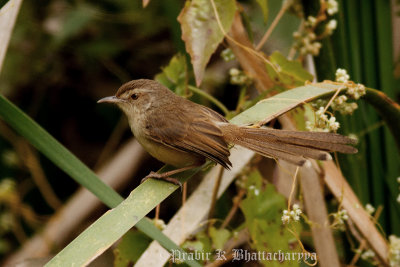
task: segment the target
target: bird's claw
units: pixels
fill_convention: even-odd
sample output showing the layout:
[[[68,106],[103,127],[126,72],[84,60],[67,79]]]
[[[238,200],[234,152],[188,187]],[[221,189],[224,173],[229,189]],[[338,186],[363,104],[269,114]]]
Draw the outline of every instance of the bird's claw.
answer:
[[[166,176],[165,176],[162,174],[151,171],[148,175],[141,180],[141,183],[145,182],[147,179],[152,178],[157,179],[164,180],[168,182],[172,183],[179,186],[182,192],[182,184],[178,179]]]

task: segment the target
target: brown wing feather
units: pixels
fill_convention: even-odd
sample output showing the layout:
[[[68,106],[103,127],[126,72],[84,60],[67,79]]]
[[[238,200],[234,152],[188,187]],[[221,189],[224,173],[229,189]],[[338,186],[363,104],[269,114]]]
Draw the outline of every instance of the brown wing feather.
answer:
[[[162,114],[152,114],[152,116],[159,116],[159,119],[148,120],[158,125],[149,125],[148,130],[149,136],[155,141],[179,150],[200,155],[220,164],[224,167],[229,169],[232,165],[228,158],[230,154],[227,143],[225,142],[221,129],[213,122],[217,121],[226,122],[225,118],[211,109],[196,104],[190,103],[190,107],[179,107],[177,111],[176,106],[173,112],[166,112]],[[192,110],[191,114],[196,114],[196,116],[188,116],[186,110]],[[172,124],[167,122],[173,122]]]

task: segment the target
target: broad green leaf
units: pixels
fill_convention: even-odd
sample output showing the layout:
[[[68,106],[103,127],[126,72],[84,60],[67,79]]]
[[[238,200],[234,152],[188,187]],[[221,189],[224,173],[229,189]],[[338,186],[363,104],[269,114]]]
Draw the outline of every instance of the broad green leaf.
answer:
[[[319,83],[317,84],[311,84],[288,90],[269,98],[260,101],[255,105],[244,112],[241,113],[231,120],[232,123],[240,125],[248,125],[256,123],[264,124],[290,110],[302,104],[318,98],[325,97],[333,93],[342,86],[324,83]]]
[[[260,6],[263,14],[265,24],[268,20],[269,11],[268,4],[268,0],[257,0],[257,2]]]
[[[218,229],[212,226],[211,228],[210,226],[209,233],[210,237],[211,237],[214,248],[215,249],[223,249],[225,244],[231,236],[231,232],[229,230],[225,229]]]
[[[205,68],[210,59],[211,55],[214,53],[218,46],[224,38],[224,34],[218,23],[211,1],[214,1],[218,14],[218,16],[224,31],[228,32],[232,24],[236,8],[235,1],[233,0],[194,0],[190,1],[187,1],[178,18],[178,20],[181,24],[182,34],[182,39],[185,41],[186,51],[190,54],[196,80],[197,87],[199,86],[203,78]]]
[[[275,64],[275,69],[279,70],[278,71],[277,75],[275,70],[275,74],[273,77],[278,76],[281,82],[287,85],[295,86],[299,86],[303,85],[307,81],[313,81],[313,76],[309,72],[305,70],[299,61],[293,61],[286,59],[280,52],[276,51],[269,58],[272,64]],[[267,71],[273,74],[271,66],[267,63]]]
[[[121,241],[118,245],[114,250],[114,267],[124,267],[129,266],[137,261],[142,253],[143,253],[152,240],[147,236],[140,232],[136,231],[128,231],[124,236]]]
[[[187,72],[186,57],[183,55],[178,53],[172,58],[167,66],[162,68],[162,72],[155,76],[155,80],[159,82],[172,90],[177,94],[182,96],[185,95],[185,91],[184,91],[187,86],[187,77],[188,73]]]
[[[300,252],[301,250],[292,234],[286,229],[281,220],[282,212],[286,207],[286,201],[285,197],[277,193],[273,185],[268,183],[264,189],[262,186],[262,176],[256,171],[249,175],[246,185],[248,192],[246,198],[241,202],[240,207],[245,217],[245,224],[249,231],[250,236],[253,242],[251,242],[252,246],[256,251],[260,251],[273,253],[279,251],[285,253]],[[275,260],[262,260],[261,262],[266,266],[299,266],[298,260],[289,260],[282,262]],[[296,227],[296,231],[300,231],[300,227]]]

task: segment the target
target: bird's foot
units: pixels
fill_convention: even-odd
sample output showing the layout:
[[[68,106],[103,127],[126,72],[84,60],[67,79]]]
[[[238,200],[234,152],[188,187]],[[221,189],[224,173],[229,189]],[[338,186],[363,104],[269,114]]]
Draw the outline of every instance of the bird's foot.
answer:
[[[141,184],[142,183],[148,179],[151,178],[164,180],[166,181],[174,184],[180,186],[181,190],[182,188],[182,184],[178,179],[170,177],[169,176],[162,173],[158,173],[151,171],[148,175],[141,180]]]

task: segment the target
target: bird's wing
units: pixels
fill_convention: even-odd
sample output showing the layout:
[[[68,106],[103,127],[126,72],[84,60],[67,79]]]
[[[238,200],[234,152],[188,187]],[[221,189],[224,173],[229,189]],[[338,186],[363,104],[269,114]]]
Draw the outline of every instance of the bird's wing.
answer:
[[[215,122],[217,121],[226,122],[225,118],[214,111],[203,106],[191,103],[190,107],[175,108],[159,114],[151,114],[159,118],[150,120],[152,122],[147,129],[149,135],[152,140],[179,150],[204,156],[228,169],[232,165],[228,158],[230,154],[226,141],[224,140],[222,131]]]

